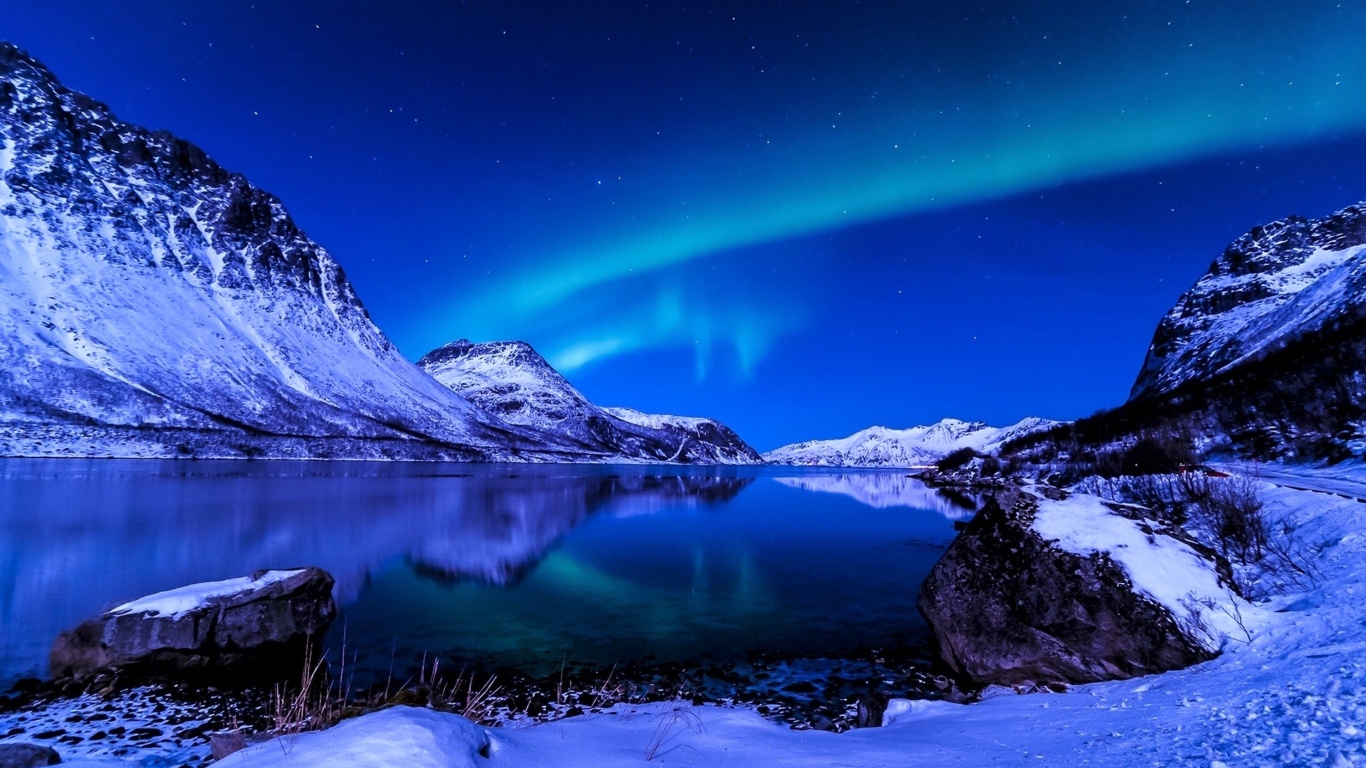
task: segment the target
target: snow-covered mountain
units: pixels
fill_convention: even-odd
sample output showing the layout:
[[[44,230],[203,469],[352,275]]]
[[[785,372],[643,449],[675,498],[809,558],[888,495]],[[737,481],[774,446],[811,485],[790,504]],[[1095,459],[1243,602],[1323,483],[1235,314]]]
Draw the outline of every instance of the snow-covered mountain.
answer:
[[[46,68],[10,44],[0,44],[0,423],[0,454],[414,456],[465,459],[508,458],[518,450],[563,449],[555,440],[517,430],[453,394],[406,360],[373,324],[339,265],[297,227],[279,200],[216,164],[202,150],[165,132],[152,132],[117,120],[105,105],[63,87]]]
[[[1293,217],[1255,228],[1232,243],[1195,285],[1183,295],[1159,325],[1131,395],[1131,400],[1164,394],[1188,382],[1223,373],[1306,337],[1366,318],[1366,203],[1355,205],[1319,220]]]
[[[649,414],[627,407],[608,407],[603,410],[615,418],[639,427],[671,435],[691,446],[695,444],[713,447],[717,463],[762,463],[762,459],[758,452],[745,443],[731,428],[716,420],[704,417],[691,417],[662,414]]]
[[[419,361],[419,366],[450,390],[511,424],[569,438],[605,455],[641,461],[743,464],[760,463],[759,455],[726,426],[708,419],[645,415],[629,409],[602,408],[593,404],[527,344],[520,342],[472,343],[463,339],[434,350]]]
[[[765,461],[775,464],[791,465],[910,468],[931,466],[940,459],[959,449],[970,448],[983,453],[992,453],[1009,440],[1055,426],[1058,422],[1031,416],[1012,426],[996,428],[981,422],[969,422],[948,418],[932,425],[899,430],[882,427],[868,428],[843,439],[810,441],[785,446],[764,454]]]

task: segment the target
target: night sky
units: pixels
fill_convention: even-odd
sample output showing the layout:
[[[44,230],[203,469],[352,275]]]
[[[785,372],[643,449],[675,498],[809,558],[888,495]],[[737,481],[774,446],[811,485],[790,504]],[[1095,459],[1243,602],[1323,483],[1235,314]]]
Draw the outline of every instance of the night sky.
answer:
[[[761,450],[802,439],[837,437],[873,424],[902,427],[950,416],[1004,423],[1029,415],[1071,419],[1124,400],[1158,319],[1229,241],[1250,227],[1294,213],[1316,217],[1366,198],[1366,2],[1086,2],[640,3],[594,2],[346,3],[0,2],[0,34],[43,60],[67,85],[108,103],[122,119],[175,132],[282,199],[302,227],[344,265],[376,321],[411,359],[455,338],[528,340],[597,403],[723,419]]]

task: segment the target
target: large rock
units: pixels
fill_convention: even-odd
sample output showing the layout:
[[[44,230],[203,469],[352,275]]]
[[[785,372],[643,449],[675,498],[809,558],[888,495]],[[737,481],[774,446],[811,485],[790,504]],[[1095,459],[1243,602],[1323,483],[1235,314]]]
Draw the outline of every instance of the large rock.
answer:
[[[922,584],[918,606],[937,636],[945,662],[977,684],[1080,683],[1126,678],[1185,667],[1215,657],[1234,616],[1249,609],[1227,589],[1227,566],[1184,533],[1144,518],[1145,510],[1108,503],[1096,497],[1038,488],[1011,488],[999,492],[965,528]]]
[[[23,743],[0,744],[0,768],[35,768],[60,764],[61,759],[58,753],[50,747],[39,745]]]
[[[249,577],[192,585],[145,597],[115,608],[59,635],[49,655],[52,675],[83,677],[102,671],[123,671],[152,677],[189,673],[219,673],[231,670],[237,675],[270,677],[298,669],[307,651],[314,651],[337,611],[332,595],[333,577],[321,569],[310,567],[300,569],[259,571]]]

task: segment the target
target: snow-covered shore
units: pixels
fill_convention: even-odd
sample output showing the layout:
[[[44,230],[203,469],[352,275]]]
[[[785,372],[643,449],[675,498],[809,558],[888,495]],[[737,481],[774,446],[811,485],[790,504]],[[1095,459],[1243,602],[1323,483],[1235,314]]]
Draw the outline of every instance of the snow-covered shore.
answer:
[[[393,709],[350,721],[333,729],[257,746],[223,761],[225,768],[273,768],[277,766],[595,766],[640,765],[648,756],[663,764],[758,766],[1044,765],[1334,766],[1366,765],[1366,636],[1366,504],[1332,494],[1263,484],[1268,511],[1297,525],[1300,539],[1311,544],[1323,577],[1311,591],[1278,596],[1262,604],[1248,627],[1251,640],[1227,640],[1223,655],[1198,667],[1135,680],[1079,686],[1064,694],[1001,695],[971,706],[924,702],[892,702],[886,727],[839,734],[790,730],[746,709],[664,704],[617,707],[605,713],[519,728],[483,729],[457,717],[423,710]],[[1315,472],[1296,472],[1296,486],[1315,488]],[[96,762],[78,760],[73,748],[68,764],[128,764],[109,758]],[[1334,477],[1325,477],[1325,490],[1335,490]]]

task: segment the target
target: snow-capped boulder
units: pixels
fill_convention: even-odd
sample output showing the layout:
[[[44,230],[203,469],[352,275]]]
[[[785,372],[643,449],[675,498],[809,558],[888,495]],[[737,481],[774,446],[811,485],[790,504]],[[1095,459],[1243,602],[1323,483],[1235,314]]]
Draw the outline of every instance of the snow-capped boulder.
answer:
[[[151,676],[190,672],[221,672],[230,669],[255,677],[299,669],[309,645],[318,643],[337,612],[332,594],[333,578],[320,568],[262,571],[247,577],[190,585],[141,598],[112,609],[58,636],[49,656],[52,675],[82,678],[101,671],[120,670]]]
[[[959,535],[922,584],[918,606],[936,634],[946,663],[978,684],[1079,683],[1125,678],[1181,668],[1213,658],[1227,637],[1238,631],[1234,619],[1245,606],[1230,591],[1228,565],[1184,532],[1147,519],[1141,508],[1112,504],[1097,497],[1042,488],[1009,488],[997,494]]]
[[[763,455],[765,461],[772,464],[823,466],[917,468],[927,468],[954,451],[969,448],[984,454],[993,453],[1010,440],[1055,426],[1060,423],[1031,416],[1014,425],[1002,428],[992,427],[982,422],[970,422],[948,418],[931,425],[898,430],[884,427],[871,427],[843,439],[808,441],[778,448]]]
[[[429,352],[417,364],[450,390],[513,425],[563,437],[598,455],[599,459],[717,464],[759,464],[760,456],[726,426],[709,419],[646,415],[629,409],[603,408],[592,403],[525,342],[500,342],[474,343],[462,339]]]
[[[105,105],[63,87],[43,65],[8,43],[0,43],[0,423],[0,455],[247,456],[485,459],[511,459],[519,449],[559,449],[552,437],[522,434],[442,387],[404,358],[375,326],[337,262],[297,226],[280,200],[221,167],[196,146],[163,131],[153,132],[118,120]]]
[[[1316,220],[1294,216],[1255,228],[1232,243],[1203,276],[1159,323],[1130,399],[1163,395],[1189,382],[1205,379],[1230,370],[1307,337],[1366,318],[1366,202]]]

